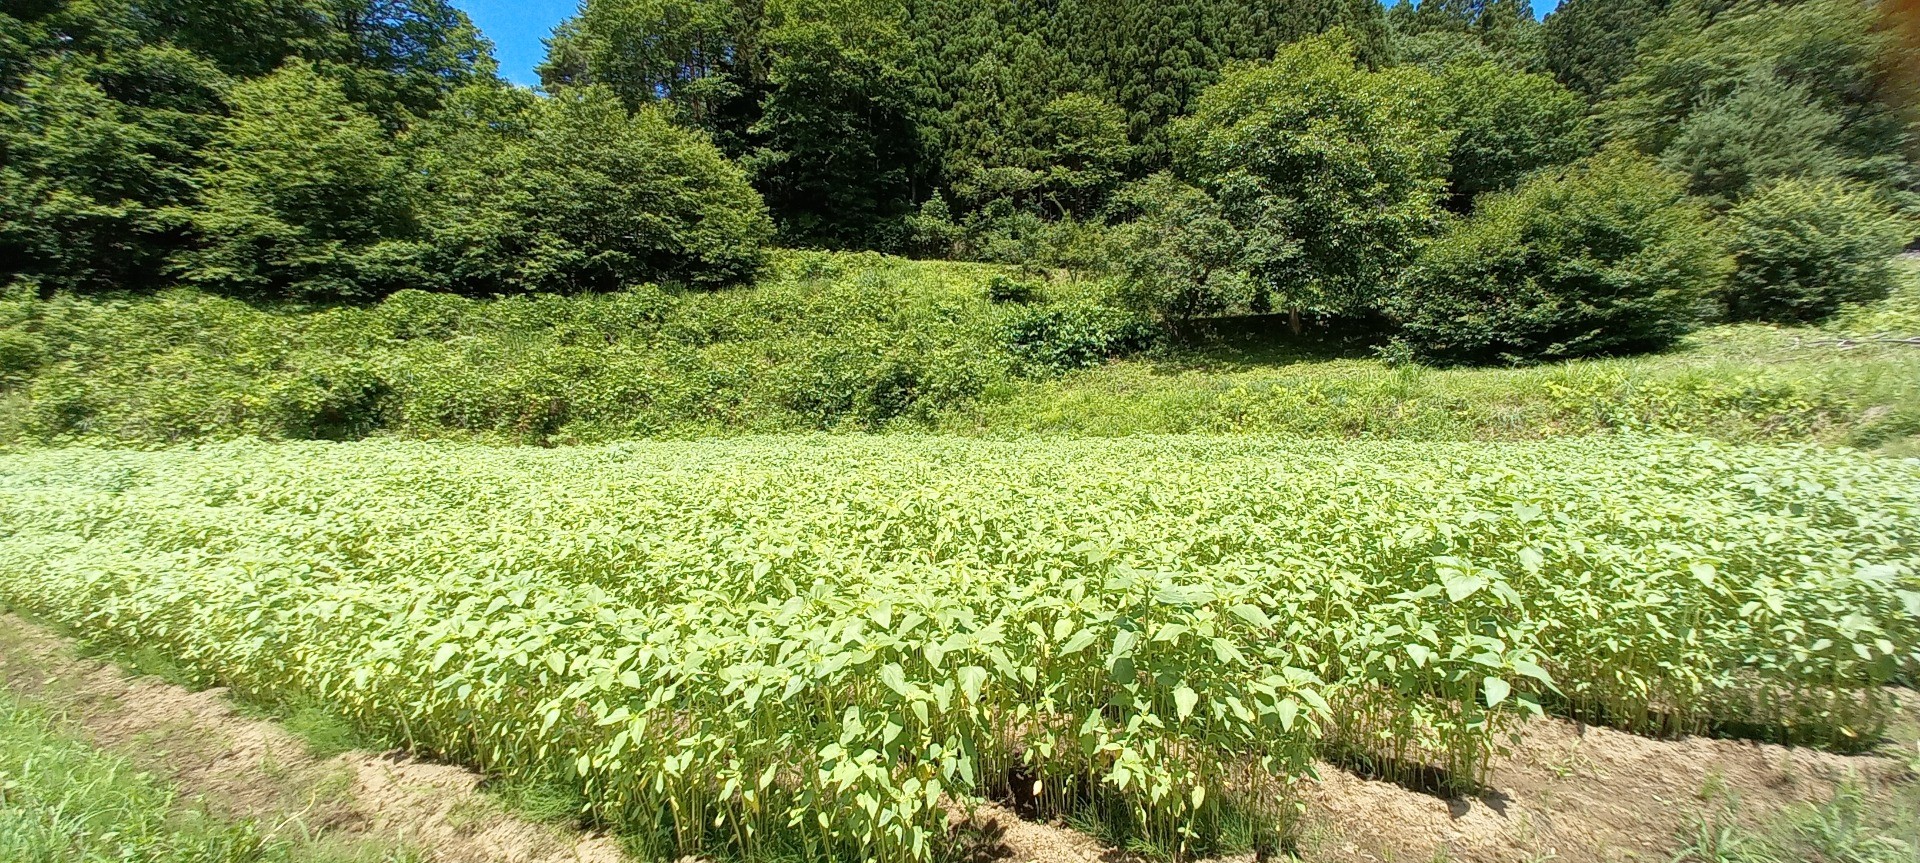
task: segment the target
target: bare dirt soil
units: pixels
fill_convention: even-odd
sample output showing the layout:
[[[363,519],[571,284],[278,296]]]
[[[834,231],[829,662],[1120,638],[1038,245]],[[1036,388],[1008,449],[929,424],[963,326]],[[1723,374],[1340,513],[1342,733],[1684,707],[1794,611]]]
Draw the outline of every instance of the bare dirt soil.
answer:
[[[167,777],[214,812],[258,821],[264,828],[308,837],[321,836],[364,847],[411,849],[434,863],[622,863],[627,859],[612,839],[574,833],[516,818],[478,792],[480,776],[459,768],[416,760],[402,755],[351,752],[328,758],[316,758],[304,742],[275,724],[239,715],[219,689],[196,692],[149,677],[133,677],[109,664],[78,657],[69,642],[13,616],[0,613],[0,684],[68,716],[92,742]]]
[[[1448,799],[1355,775],[1326,763],[1306,789],[1308,811],[1298,851],[1307,861],[1569,861],[1670,861],[1683,833],[1703,817],[1737,804],[1741,817],[1757,821],[1793,805],[1825,801],[1846,780],[1873,787],[1914,780],[1898,760],[1695,737],[1660,741],[1553,719],[1528,722],[1510,754],[1494,764],[1489,791],[1477,797]],[[77,656],[70,642],[12,616],[0,614],[0,684],[65,711],[95,742],[158,770],[217,810],[274,824],[414,848],[435,863],[620,863],[625,859],[615,841],[518,819],[478,792],[479,775],[394,754],[353,753],[317,759],[302,741],[272,723],[238,715],[219,689],[197,692]],[[972,806],[954,840],[972,863],[1118,863],[1129,856],[1065,827],[1024,820],[1005,806]],[[1909,717],[1920,721],[1920,699],[1908,698]]]
[[[1826,802],[1842,782],[1852,780],[1870,788],[1911,780],[1902,764],[1889,758],[1837,755],[1813,750],[1704,738],[1657,740],[1555,719],[1528,722],[1511,754],[1495,763],[1486,793],[1474,798],[1442,799],[1323,766],[1311,792],[1310,820],[1327,828],[1307,855],[1309,859],[1376,861],[1426,861],[1441,857],[1453,861],[1671,861],[1680,836],[1701,820],[1735,805],[1742,818],[1755,822],[1796,804]]]

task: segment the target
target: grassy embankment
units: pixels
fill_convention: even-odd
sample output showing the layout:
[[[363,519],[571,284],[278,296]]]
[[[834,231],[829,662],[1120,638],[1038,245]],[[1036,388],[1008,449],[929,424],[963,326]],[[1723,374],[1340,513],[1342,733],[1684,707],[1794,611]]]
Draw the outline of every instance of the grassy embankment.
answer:
[[[1911,453],[1920,427],[1920,349],[1899,343],[1838,344],[1842,335],[1920,335],[1920,266],[1905,264],[1909,277],[1898,296],[1825,328],[1713,327],[1666,354],[1517,368],[1428,369],[1383,359],[1378,338],[1322,330],[1297,339],[1253,321],[1220,322],[1186,343],[1134,351],[1141,323],[1100,304],[1098,283],[1056,279],[1038,304],[992,303],[985,294],[998,267],[791,252],[754,288],[714,293],[637,289],[610,295],[476,300],[411,291],[369,307],[263,308],[183,290],[154,297],[0,300],[0,440],[15,445],[79,440],[141,444],[247,436],[284,439],[396,436],[557,443],[821,430],[934,431],[980,435],[1268,432],[1312,436],[1421,439],[1523,439],[1627,430],[1683,431],[1734,441],[1806,440]]]

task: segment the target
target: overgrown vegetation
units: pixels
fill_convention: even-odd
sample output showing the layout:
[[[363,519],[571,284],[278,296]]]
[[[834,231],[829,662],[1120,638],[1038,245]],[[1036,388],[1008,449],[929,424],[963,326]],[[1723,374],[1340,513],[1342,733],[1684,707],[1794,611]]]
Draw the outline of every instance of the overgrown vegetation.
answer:
[[[252,436],[268,438],[466,437],[542,444],[814,430],[937,430],[983,436],[1038,432],[1088,435],[1260,431],[1316,437],[1518,439],[1639,430],[1685,431],[1736,441],[1813,441],[1877,448],[1920,434],[1920,350],[1900,344],[1846,346],[1837,339],[1920,335],[1920,272],[1899,263],[1897,289],[1882,302],[1855,306],[1826,329],[1722,326],[1693,335],[1665,354],[1507,369],[1433,368],[1416,365],[1364,323],[1292,336],[1231,319],[1193,319],[1174,340],[1148,318],[1103,300],[1113,282],[1029,278],[992,266],[906,261],[874,255],[782,253],[756,288],[717,293],[647,287],[603,294],[476,299],[407,290],[368,307],[260,306],[187,290],[140,297],[0,301],[0,440],[13,446],[64,441],[146,444]]]
[[[264,308],[189,290],[110,300],[67,298],[5,302],[9,400],[3,414],[12,441],[79,438],[132,442],[252,435],[271,438],[356,438],[378,433],[490,436],[529,442],[604,440],[648,435],[924,426],[938,410],[965,404],[1026,375],[1051,375],[1146,347],[1157,333],[1137,316],[1073,295],[1087,286],[1063,284],[1047,305],[993,304],[986,295],[991,268],[800,252],[782,257],[770,278],[754,290],[713,294],[646,287],[581,297],[529,296],[484,301],[417,291],[400,292],[373,306]]]
[[[1015,775],[1041,778],[1054,811],[1105,812],[1114,829],[1180,856],[1216,848],[1226,812],[1247,812],[1283,831],[1292,778],[1329,753],[1472,784],[1511,722],[1546,709],[1638,731],[1720,731],[1850,750],[1871,745],[1894,702],[1883,686],[1920,671],[1920,552],[1907,529],[1920,513],[1915,463],[1803,448],[1741,448],[1659,437],[1500,445],[1300,443],[1247,438],[1003,443],[903,436],[627,444],[562,452],[411,443],[212,446],[155,453],[60,450],[0,458],[0,598],[36,613],[144,644],[242,691],[285,701],[322,698],[359,724],[503,777],[564,782],[582,791],[593,815],[663,854],[720,851],[930,859],[940,838],[940,795],[989,795]]]

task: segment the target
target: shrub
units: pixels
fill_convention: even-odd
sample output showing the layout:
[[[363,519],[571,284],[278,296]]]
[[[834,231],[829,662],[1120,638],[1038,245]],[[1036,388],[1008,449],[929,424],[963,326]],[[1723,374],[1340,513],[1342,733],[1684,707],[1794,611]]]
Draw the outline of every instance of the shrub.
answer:
[[[942,195],[936,194],[922,204],[916,213],[906,218],[908,253],[920,257],[945,258],[954,256],[965,237],[964,229],[953,219],[951,207]]]
[[[1844,304],[1870,302],[1888,296],[1896,281],[1892,258],[1915,233],[1915,223],[1900,217],[1869,189],[1846,181],[1787,179],[1769,185],[1731,210],[1725,224],[1729,249],[1736,264],[1723,296],[1730,316],[1739,319],[1787,323],[1814,323],[1831,318]]]
[[[994,303],[1028,304],[1041,298],[1041,285],[1036,281],[1016,278],[1002,274],[997,274],[989,278],[987,285],[987,298]]]
[[[1662,348],[1698,324],[1701,307],[1723,276],[1727,265],[1698,206],[1686,197],[1680,178],[1638,155],[1611,150],[1554,174],[1535,176],[1512,192],[1491,196],[1476,213],[1429,246],[1403,280],[1390,309],[1405,327],[1405,337],[1423,358],[1453,361],[1548,360]]]
[[[1133,218],[1115,230],[1111,260],[1124,276],[1118,296],[1125,305],[1176,327],[1194,318],[1246,306],[1251,301],[1251,282],[1240,265],[1244,240],[1211,196],[1164,173],[1127,187],[1116,200]]]
[[[1008,322],[1004,330],[1004,339],[1009,353],[1030,374],[1058,373],[1088,367],[1109,359],[1144,350],[1155,342],[1158,332],[1152,323],[1124,310],[1102,305],[1062,304],[1035,309]]]
[[[0,331],[0,385],[12,385],[28,380],[41,363],[44,346],[34,334],[22,330],[10,328]]]
[[[1106,263],[1105,250],[1106,235],[1100,221],[1068,218],[1049,220],[1035,212],[1016,208],[1011,199],[996,199],[983,208],[968,215],[960,229],[956,251],[962,258],[1012,265],[1034,272],[1054,267],[1078,270],[1098,269]]]

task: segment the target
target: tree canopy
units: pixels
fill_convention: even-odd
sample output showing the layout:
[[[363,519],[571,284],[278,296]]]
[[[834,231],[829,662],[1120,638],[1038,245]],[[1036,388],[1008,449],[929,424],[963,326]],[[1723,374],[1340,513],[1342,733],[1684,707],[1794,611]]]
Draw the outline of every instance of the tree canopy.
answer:
[[[1910,34],[1920,29],[1909,0],[1567,0],[1541,21],[1525,0],[867,0],[588,0],[550,35],[539,89],[500,80],[486,38],[447,0],[24,0],[0,12],[0,284],[12,292],[151,291],[181,282],[257,301],[358,302],[409,287],[469,294],[612,291],[650,282],[711,290],[755,279],[771,246],[873,250],[1014,264],[1030,294],[1062,268],[1095,276],[1104,307],[1131,306],[1177,331],[1198,317],[1273,312],[1379,323],[1432,356],[1551,357],[1658,345],[1715,314],[1814,321],[1885,286],[1871,259],[1912,238],[1920,198]],[[1630,277],[1621,266],[1710,258],[1681,226],[1698,216],[1738,269],[1721,285],[1711,262]],[[1076,328],[1036,312],[1039,330]]]
[[[1179,123],[1176,163],[1181,173],[1217,197],[1227,217],[1249,241],[1243,261],[1274,307],[1343,311],[1364,308],[1413,247],[1412,241],[1434,226],[1452,132],[1444,129],[1432,95],[1434,80],[1413,66],[1370,72],[1358,64],[1353,44],[1337,36],[1300,41],[1281,50],[1272,63],[1233,72],[1203,95],[1193,114]]]

